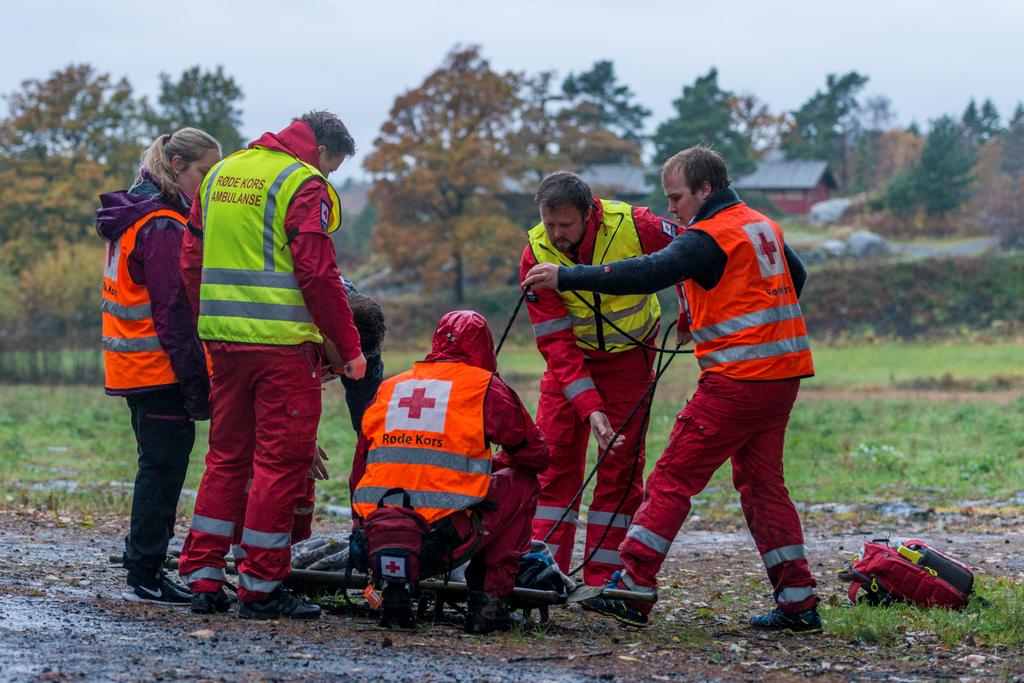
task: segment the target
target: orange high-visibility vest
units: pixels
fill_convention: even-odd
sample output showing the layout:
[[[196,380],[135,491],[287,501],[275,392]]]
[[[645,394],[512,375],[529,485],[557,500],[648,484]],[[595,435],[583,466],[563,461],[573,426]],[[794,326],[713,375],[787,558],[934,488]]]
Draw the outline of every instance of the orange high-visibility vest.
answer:
[[[481,502],[489,490],[492,453],[484,435],[484,400],[493,374],[485,370],[458,362],[418,362],[412,370],[384,381],[363,418],[363,432],[369,441],[365,473],[353,493],[353,513],[364,519],[377,507],[384,493],[393,488],[403,488],[410,494],[412,507],[430,523]],[[384,502],[401,504],[401,495]]]
[[[783,235],[777,224],[743,203],[723,210],[708,220],[698,222],[692,226],[709,234],[727,255],[726,269],[717,285],[708,291],[691,279],[685,281],[684,286],[698,362],[703,372],[714,372],[737,380],[774,380],[812,376],[814,372],[806,326],[801,312],[791,274],[785,259]]]
[[[143,216],[123,233],[118,240],[106,243],[101,310],[102,318],[102,337],[105,366],[105,385],[107,389],[118,390],[161,387],[175,384],[179,381],[172,369],[169,357],[160,344],[152,318],[151,301],[146,287],[135,283],[129,275],[127,259],[134,249],[138,231],[149,221],[158,217],[168,217],[184,223],[185,217],[171,209],[160,209]]]

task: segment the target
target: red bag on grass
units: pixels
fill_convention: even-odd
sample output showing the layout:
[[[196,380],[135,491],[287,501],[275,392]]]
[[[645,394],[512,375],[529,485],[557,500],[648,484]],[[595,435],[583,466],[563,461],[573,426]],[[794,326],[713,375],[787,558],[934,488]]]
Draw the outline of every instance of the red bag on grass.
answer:
[[[851,602],[863,601],[873,605],[887,605],[899,603],[909,603],[923,608],[934,607],[961,609],[966,606],[973,593],[974,574],[966,565],[916,539],[911,539],[894,548],[885,541],[865,542],[859,556],[838,574],[840,578],[852,582],[848,594]]]

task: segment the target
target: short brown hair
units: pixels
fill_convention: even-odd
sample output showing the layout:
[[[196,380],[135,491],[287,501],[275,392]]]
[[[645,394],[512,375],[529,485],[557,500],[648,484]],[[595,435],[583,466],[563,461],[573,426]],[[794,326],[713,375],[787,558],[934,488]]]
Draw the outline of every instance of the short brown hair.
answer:
[[[535,194],[535,202],[538,208],[557,209],[566,205],[572,206],[580,210],[581,214],[586,214],[593,202],[593,196],[591,188],[581,177],[574,173],[568,171],[560,170],[550,174],[542,180]]]
[[[385,335],[387,330],[382,309],[376,301],[362,294],[351,291],[348,295],[349,304],[352,311],[355,326],[360,336],[360,344],[362,353],[366,356],[377,354],[381,352]]]
[[[345,124],[334,114],[325,110],[308,112],[297,119],[305,123],[312,129],[318,145],[325,145],[329,154],[334,155],[341,153],[350,158],[355,152],[355,143]]]
[[[696,192],[706,182],[710,184],[712,192],[717,192],[727,189],[731,183],[725,162],[721,155],[709,147],[698,144],[677,153],[664,162],[661,171],[661,178],[663,185],[666,178],[681,172],[691,192]]]

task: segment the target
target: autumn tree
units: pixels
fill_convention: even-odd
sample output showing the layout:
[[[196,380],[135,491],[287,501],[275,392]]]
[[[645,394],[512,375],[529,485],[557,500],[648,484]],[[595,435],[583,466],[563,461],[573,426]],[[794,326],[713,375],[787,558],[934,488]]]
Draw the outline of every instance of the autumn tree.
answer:
[[[0,123],[0,255],[7,266],[18,271],[33,256],[57,243],[71,243],[94,239],[92,224],[98,193],[130,184],[147,136],[143,102],[135,98],[130,84],[124,79],[115,81],[109,74],[98,73],[88,64],[66,66],[43,80],[25,80],[20,89],[6,97],[8,114]]]
[[[176,81],[167,73],[160,73],[160,93],[158,97],[159,110],[153,113],[154,127],[166,133],[188,126],[204,130],[219,141],[225,154],[241,149],[245,142],[240,131],[242,111],[238,105],[243,96],[241,88],[230,75],[226,74],[221,65],[212,71],[204,71],[198,66],[193,66],[183,72]]]
[[[417,278],[427,289],[449,286],[456,303],[462,303],[469,283],[494,283],[506,279],[522,247],[524,236],[508,217],[499,197],[513,138],[521,81],[517,74],[495,72],[476,46],[453,49],[438,68],[418,87],[397,97],[364,166],[374,177],[370,197],[380,213],[374,238],[394,269]]]

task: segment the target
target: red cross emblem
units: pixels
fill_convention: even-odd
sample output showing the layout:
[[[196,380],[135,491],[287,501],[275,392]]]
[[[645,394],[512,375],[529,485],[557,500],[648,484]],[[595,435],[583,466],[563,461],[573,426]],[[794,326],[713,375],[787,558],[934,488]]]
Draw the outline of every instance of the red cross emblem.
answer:
[[[401,565],[392,560],[383,567],[390,574],[396,574],[401,569]]]
[[[772,241],[768,240],[766,234],[762,232],[763,233],[759,233],[760,243],[760,254],[766,257],[771,265],[775,266],[775,258],[774,254],[778,251],[776,244]]]
[[[426,388],[415,388],[411,396],[405,397],[398,402],[398,406],[404,408],[408,409],[408,414],[410,418],[415,419],[421,418],[423,408],[434,408],[436,404],[436,400],[432,398],[426,398]]]

